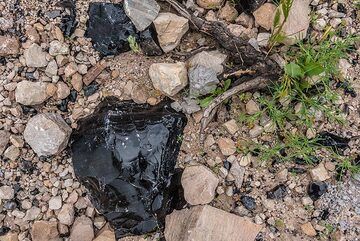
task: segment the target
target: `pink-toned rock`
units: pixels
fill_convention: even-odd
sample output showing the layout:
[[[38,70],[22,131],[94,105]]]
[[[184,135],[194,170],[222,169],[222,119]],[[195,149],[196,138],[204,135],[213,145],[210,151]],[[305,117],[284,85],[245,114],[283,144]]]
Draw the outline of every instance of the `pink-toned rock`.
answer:
[[[74,223],[71,231],[69,241],[92,241],[94,237],[94,233],[93,226],[91,219],[85,216],[81,216],[77,218]]]
[[[207,205],[203,206],[195,206],[189,209],[176,210],[171,214],[166,217],[165,232],[165,239],[168,241],[254,241],[258,233],[261,229],[261,226],[253,223],[244,218]]]
[[[53,222],[49,221],[50,222],[44,221],[35,221],[32,226],[31,233],[32,241],[60,241],[59,234],[57,227],[57,222]]]
[[[0,36],[0,56],[5,56],[18,54],[19,52],[19,43],[18,39],[13,37],[7,36]]]
[[[274,4],[270,3],[265,3],[253,13],[253,14],[255,18],[255,22],[265,29],[268,30],[270,30],[271,29],[273,25],[273,21],[276,10],[276,6]]]
[[[93,241],[116,241],[115,234],[113,230],[112,231],[108,224],[103,228],[102,228],[97,236]]]
[[[220,138],[218,141],[218,145],[220,149],[220,150],[224,156],[229,156],[235,153],[236,151],[236,147],[234,141],[228,138]]]
[[[206,9],[215,9],[221,7],[222,4],[224,0],[198,0],[196,1],[199,6]]]

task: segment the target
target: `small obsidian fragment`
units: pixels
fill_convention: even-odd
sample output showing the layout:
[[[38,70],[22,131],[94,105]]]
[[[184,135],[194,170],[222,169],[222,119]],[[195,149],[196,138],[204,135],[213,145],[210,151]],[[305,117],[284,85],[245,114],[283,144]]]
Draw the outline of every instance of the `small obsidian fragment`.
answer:
[[[292,167],[288,169],[289,172],[297,174],[301,174],[306,173],[306,170],[302,168],[296,167]]]
[[[117,239],[127,235],[138,235],[148,233],[162,226],[165,217],[172,209],[177,207],[181,188],[179,174],[174,175],[177,156],[181,145],[181,136],[187,121],[185,115],[174,111],[167,102],[163,102],[156,106],[140,105],[133,102],[121,102],[116,98],[108,96],[96,109],[94,114],[79,121],[79,129],[72,134],[72,142],[71,147],[73,164],[75,173],[81,182],[88,188],[93,204],[102,213],[115,229]]]
[[[267,198],[270,199],[280,199],[285,197],[287,193],[287,188],[284,184],[280,184],[278,185],[271,190],[267,192]]]
[[[156,41],[157,40],[156,31],[155,31],[153,26],[150,26],[149,28],[144,31],[140,33],[140,46],[145,55],[152,56],[159,56],[163,53],[161,49]]]
[[[117,4],[98,2],[94,3],[90,3],[88,14],[89,18],[87,25],[87,29],[85,35],[86,37],[91,38],[94,48],[102,54],[103,56],[114,55],[121,53],[126,52],[130,50],[128,39],[129,36],[132,36],[138,39],[138,35],[136,29],[134,25],[125,13],[122,3]]]
[[[242,196],[240,199],[241,203],[243,204],[245,208],[249,210],[253,210],[256,209],[256,204],[255,199],[249,196]]]
[[[84,96],[88,97],[89,96],[93,95],[99,88],[98,84],[91,84],[87,86],[86,86],[83,88],[84,92]]]
[[[64,15],[61,20],[60,28],[64,34],[66,36],[70,37],[75,30],[78,24],[77,20],[76,19],[76,9],[75,0],[62,0],[56,4],[57,6],[62,7],[69,10],[70,14],[68,15]]]
[[[338,151],[338,149],[344,149],[348,147],[348,142],[349,144],[350,139],[342,137],[339,136],[325,131],[326,132],[322,132],[318,135],[318,139],[317,143],[323,146],[331,147],[334,151]]]
[[[326,183],[319,181],[311,183],[310,183],[308,187],[308,194],[311,199],[314,200],[314,201],[319,199],[327,190],[327,188],[328,188]]]
[[[249,12],[250,13],[254,11],[260,7],[260,6],[266,2],[266,0],[239,0],[241,1],[237,1],[237,8],[241,11]]]
[[[328,219],[330,215],[328,207],[327,209],[325,209],[321,212],[320,216],[322,220],[324,220]]]

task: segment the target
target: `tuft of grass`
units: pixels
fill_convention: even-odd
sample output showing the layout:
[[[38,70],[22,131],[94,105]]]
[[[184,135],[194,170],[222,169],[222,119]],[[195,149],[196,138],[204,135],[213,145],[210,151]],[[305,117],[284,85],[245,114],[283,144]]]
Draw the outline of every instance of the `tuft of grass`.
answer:
[[[131,49],[134,53],[138,53],[140,52],[140,48],[138,43],[137,42],[135,37],[131,35],[130,35],[127,40],[128,40],[129,45]]]
[[[222,94],[230,88],[231,83],[231,79],[226,79],[223,84],[215,89],[215,90],[210,93],[211,94],[205,97],[200,97],[198,100],[199,105],[203,108],[209,107],[208,106],[214,98]]]

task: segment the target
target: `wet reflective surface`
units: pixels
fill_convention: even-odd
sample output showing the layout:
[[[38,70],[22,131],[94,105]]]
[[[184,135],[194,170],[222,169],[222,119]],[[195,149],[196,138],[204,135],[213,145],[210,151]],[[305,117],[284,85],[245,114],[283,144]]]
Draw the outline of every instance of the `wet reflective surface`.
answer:
[[[78,130],[73,133],[71,146],[73,163],[75,173],[83,185],[87,187],[90,192],[93,204],[102,213],[115,229],[117,238],[132,234],[138,235],[150,232],[162,226],[166,214],[178,205],[182,195],[181,193],[180,174],[176,172],[175,167],[177,156],[180,148],[182,133],[187,121],[185,116],[172,110],[169,105],[162,103],[156,106],[140,105],[130,102],[119,102],[114,96],[106,99],[100,104],[92,115],[80,121]]]

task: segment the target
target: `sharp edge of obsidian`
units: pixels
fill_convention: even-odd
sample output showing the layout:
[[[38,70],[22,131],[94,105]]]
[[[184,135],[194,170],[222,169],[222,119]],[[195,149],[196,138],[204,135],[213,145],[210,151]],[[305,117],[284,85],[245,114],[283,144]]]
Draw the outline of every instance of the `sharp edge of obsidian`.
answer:
[[[342,137],[332,133],[325,131],[318,134],[317,141],[318,144],[328,147],[330,147],[335,151],[337,151],[339,149],[344,149],[349,147],[349,145],[350,139],[348,138]]]
[[[138,235],[151,232],[163,226],[165,216],[175,208],[181,208],[179,201],[183,194],[179,193],[181,189],[179,174],[175,169],[177,156],[180,149],[181,141],[180,137],[187,122],[186,116],[171,109],[169,102],[163,102],[155,106],[151,106],[147,104],[140,105],[130,101],[120,102],[116,97],[108,97],[98,106],[92,115],[79,121],[79,128],[71,135],[71,147],[74,170],[76,175],[82,183],[89,191],[91,199],[94,205],[105,217],[115,229],[115,233],[117,238],[129,235]]]
[[[70,11],[70,15],[64,15],[61,20],[60,28],[64,34],[64,35],[68,37],[72,35],[74,32],[78,24],[77,20],[76,19],[76,7],[75,0],[61,0],[55,5],[66,9],[67,9]]]
[[[265,0],[239,0],[238,2],[237,0],[236,6],[237,10],[242,11],[249,13],[251,13],[257,9],[267,1]]]

